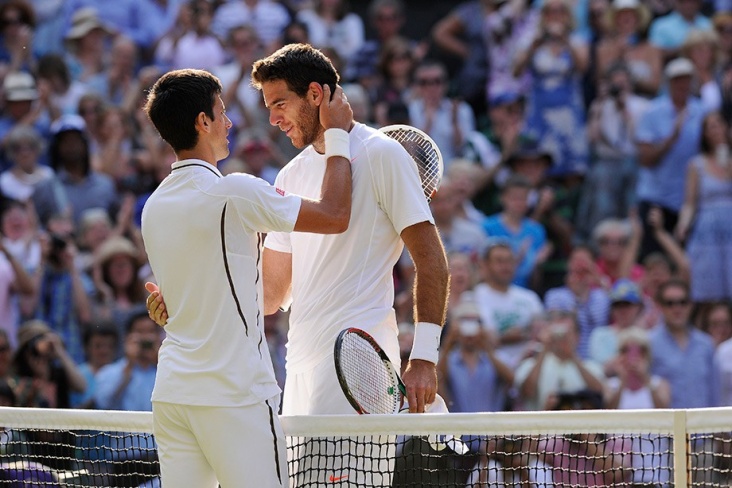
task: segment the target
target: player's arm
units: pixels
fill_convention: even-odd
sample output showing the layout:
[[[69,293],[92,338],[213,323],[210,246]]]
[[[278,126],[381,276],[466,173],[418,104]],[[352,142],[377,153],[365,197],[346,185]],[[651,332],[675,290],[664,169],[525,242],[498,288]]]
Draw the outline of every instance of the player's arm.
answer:
[[[412,258],[415,268],[415,276],[413,288],[415,308],[414,315],[416,326],[414,343],[409,362],[402,379],[406,386],[410,412],[424,412],[425,405],[434,402],[437,388],[436,367],[441,327],[445,320],[449,287],[449,273],[446,255],[436,227],[431,222],[422,222],[407,227],[402,231],[401,236]]]
[[[348,228],[351,212],[351,196],[352,182],[350,162],[350,146],[348,133],[353,123],[353,113],[339,85],[331,99],[329,86],[325,84],[319,109],[321,123],[325,129],[325,151],[327,162],[319,201],[303,199],[294,230],[300,232],[310,232],[326,234],[342,233]]]
[[[263,253],[262,263],[263,277],[264,301],[264,311],[265,315],[275,314],[286,300],[291,287],[292,275],[292,254],[290,253],[276,251],[265,247]]]

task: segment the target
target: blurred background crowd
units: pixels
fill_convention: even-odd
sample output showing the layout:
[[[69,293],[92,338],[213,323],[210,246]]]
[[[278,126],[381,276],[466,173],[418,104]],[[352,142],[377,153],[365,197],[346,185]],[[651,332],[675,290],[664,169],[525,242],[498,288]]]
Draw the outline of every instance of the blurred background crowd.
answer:
[[[0,5],[0,363],[0,404],[23,406],[149,410],[157,353],[164,332],[146,316],[144,282],[152,279],[139,232],[141,210],[148,195],[168,173],[174,156],[140,109],[150,85],[166,70],[187,67],[210,70],[224,82],[223,99],[233,123],[230,157],[219,165],[224,173],[244,171],[273,182],[278,171],[296,152],[285,135],[271,126],[259,93],[249,85],[251,62],[290,42],[310,42],[333,59],[357,120],[375,126],[406,122],[429,133],[445,158],[445,180],[430,205],[449,257],[452,289],[439,366],[440,390],[452,412],[561,409],[563,395],[589,392],[605,408],[682,408],[732,405],[732,159],[730,147],[732,112],[732,2],[726,0],[493,0],[430,2],[319,0],[1,0]],[[395,268],[395,307],[405,351],[411,346],[412,266],[406,253]],[[267,317],[268,339],[279,382],[285,381],[286,315]]]

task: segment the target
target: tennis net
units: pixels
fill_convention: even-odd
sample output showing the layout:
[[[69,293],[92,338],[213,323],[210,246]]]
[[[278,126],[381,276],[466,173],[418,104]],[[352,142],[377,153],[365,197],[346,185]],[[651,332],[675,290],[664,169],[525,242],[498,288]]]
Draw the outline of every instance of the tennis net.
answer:
[[[281,417],[288,440],[288,464],[291,487],[351,486],[356,487],[568,487],[601,486],[654,487],[724,487],[732,485],[732,408],[689,410],[518,412],[511,413]],[[8,408],[0,408],[0,485],[20,487],[159,487],[157,458],[150,413]]]

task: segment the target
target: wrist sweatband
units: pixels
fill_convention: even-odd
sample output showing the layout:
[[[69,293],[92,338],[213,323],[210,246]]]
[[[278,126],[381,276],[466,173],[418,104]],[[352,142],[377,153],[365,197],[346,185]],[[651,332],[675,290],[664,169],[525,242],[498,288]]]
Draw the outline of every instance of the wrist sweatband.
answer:
[[[349,135],[348,132],[342,129],[331,128],[326,130],[324,135],[325,141],[325,152],[326,160],[334,156],[340,156],[350,160],[351,159]]]
[[[439,352],[438,352],[442,327],[436,324],[427,322],[419,322],[415,324],[415,328],[413,344],[410,356],[410,360],[416,359],[428,361],[437,364],[438,360]]]

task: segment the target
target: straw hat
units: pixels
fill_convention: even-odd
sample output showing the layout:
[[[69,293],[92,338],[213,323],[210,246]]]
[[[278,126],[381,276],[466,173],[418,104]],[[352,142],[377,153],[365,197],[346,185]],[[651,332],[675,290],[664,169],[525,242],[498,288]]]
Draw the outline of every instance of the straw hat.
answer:
[[[95,261],[100,264],[103,265],[113,257],[119,255],[125,255],[130,257],[137,263],[139,256],[138,250],[132,242],[127,238],[114,236],[107,239],[100,247],[97,251],[95,257]]]
[[[621,10],[635,10],[638,16],[639,31],[645,30],[651,19],[651,14],[647,7],[638,0],[614,0],[611,5],[608,11],[608,16],[607,20],[609,25],[614,25],[615,17],[616,13]]]
[[[70,41],[74,41],[82,38],[95,29],[100,29],[109,35],[114,32],[98,18],[97,10],[92,7],[86,7],[78,10],[73,15],[70,28],[66,35],[66,40]]]
[[[31,320],[24,323],[19,329],[17,333],[17,351],[19,351],[26,345],[35,338],[42,335],[52,332],[51,328],[43,321],[39,320]]]

